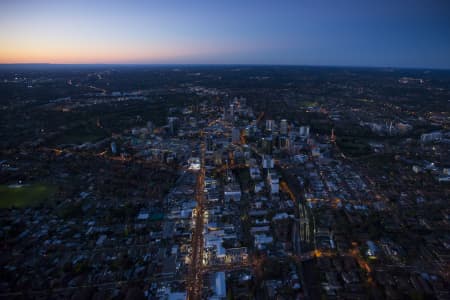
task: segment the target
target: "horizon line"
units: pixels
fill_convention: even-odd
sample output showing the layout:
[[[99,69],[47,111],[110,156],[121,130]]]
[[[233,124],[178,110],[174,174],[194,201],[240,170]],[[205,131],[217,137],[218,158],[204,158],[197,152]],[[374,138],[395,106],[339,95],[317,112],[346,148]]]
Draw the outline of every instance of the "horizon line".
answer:
[[[333,65],[323,64],[325,65],[317,64],[292,64],[260,63],[52,63],[46,62],[24,63],[16,62],[18,63],[0,63],[0,67],[7,66],[83,66],[183,66],[225,66],[264,67],[306,67],[329,68],[351,68],[384,69],[395,69],[402,70],[400,69],[417,70],[435,70],[450,71],[450,67],[428,67],[420,66],[422,67],[406,66],[382,66],[360,65],[338,65],[340,64]]]

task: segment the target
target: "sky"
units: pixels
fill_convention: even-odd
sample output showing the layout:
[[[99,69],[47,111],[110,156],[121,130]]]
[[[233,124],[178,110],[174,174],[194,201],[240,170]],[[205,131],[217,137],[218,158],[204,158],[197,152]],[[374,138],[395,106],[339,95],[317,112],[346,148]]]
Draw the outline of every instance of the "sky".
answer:
[[[152,0],[0,0],[0,63],[81,63],[156,64],[260,64],[399,67],[450,68],[450,0],[297,0],[293,1],[213,0],[198,1]]]

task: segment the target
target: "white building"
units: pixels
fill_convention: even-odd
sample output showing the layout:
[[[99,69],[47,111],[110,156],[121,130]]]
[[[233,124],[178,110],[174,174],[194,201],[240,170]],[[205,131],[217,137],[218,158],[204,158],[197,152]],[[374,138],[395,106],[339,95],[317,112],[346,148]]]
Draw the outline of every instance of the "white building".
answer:
[[[205,248],[208,249],[215,249],[216,253],[216,257],[221,258],[225,257],[226,252],[224,247],[222,246],[223,240],[223,230],[221,231],[216,231],[211,233],[205,234]]]
[[[241,197],[241,192],[239,184],[235,183],[231,183],[229,184],[224,186],[224,198],[225,202],[232,200],[236,202],[239,202]]]
[[[274,167],[274,162],[273,158],[269,155],[263,155],[262,162],[263,169],[273,169]]]
[[[301,126],[299,130],[299,134],[301,138],[305,139],[309,137],[310,133],[310,127],[308,126]]]
[[[264,188],[264,183],[262,180],[261,182],[257,182],[255,183],[254,192],[257,193],[261,192]]]
[[[258,248],[262,248],[263,245],[265,245],[269,244],[273,242],[273,237],[263,233],[261,234],[255,234],[254,237],[254,242],[256,247]]]
[[[250,170],[250,176],[252,180],[262,179],[261,178],[261,176],[260,169],[256,167],[250,167],[249,172]]]
[[[201,166],[200,158],[196,157],[191,157],[188,162],[189,164],[189,170],[193,170],[195,171],[200,170]]]

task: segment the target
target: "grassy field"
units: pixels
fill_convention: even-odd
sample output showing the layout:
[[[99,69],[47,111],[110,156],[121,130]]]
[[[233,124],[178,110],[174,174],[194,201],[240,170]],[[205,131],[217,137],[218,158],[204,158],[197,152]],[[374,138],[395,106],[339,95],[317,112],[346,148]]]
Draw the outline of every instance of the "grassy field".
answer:
[[[0,185],[0,208],[19,207],[26,207],[36,205],[45,201],[49,199],[56,191],[56,187],[50,185],[40,184],[32,184],[19,187],[13,187],[6,185]]]
[[[84,126],[80,126],[67,130],[53,141],[57,144],[81,144],[87,142],[94,142],[109,136],[109,135],[105,130],[101,128],[97,128],[94,124],[85,124]]]

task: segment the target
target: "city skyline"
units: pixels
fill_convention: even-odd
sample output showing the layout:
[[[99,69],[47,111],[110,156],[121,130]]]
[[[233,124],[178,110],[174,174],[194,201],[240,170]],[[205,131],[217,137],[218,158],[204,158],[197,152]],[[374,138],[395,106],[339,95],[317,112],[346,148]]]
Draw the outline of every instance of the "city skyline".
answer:
[[[225,3],[197,1],[188,4],[180,1],[151,2],[141,1],[122,2],[118,1],[98,1],[91,5],[88,1],[62,2],[48,0],[44,1],[7,1],[0,3],[0,42],[3,46],[0,50],[0,63],[123,64],[227,64],[304,65],[433,68],[450,68],[450,4],[445,1],[433,0],[431,4],[420,1],[378,1],[374,3],[355,1],[343,1],[339,5],[331,1],[287,1],[281,4],[267,1],[229,2]]]

